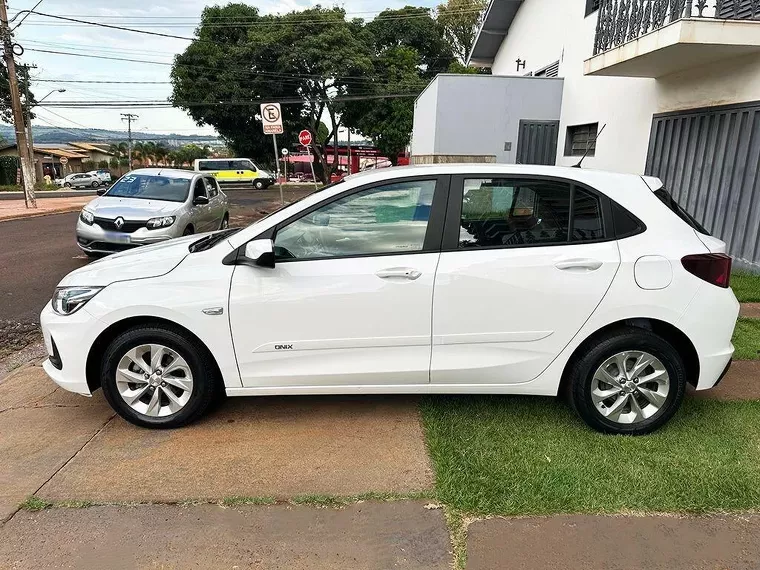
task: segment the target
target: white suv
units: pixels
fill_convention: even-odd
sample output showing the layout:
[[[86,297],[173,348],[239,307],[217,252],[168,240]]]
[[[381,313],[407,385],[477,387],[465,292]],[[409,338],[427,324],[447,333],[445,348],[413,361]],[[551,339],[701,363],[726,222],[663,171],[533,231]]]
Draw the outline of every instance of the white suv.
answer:
[[[731,338],[740,306],[729,287],[731,260],[722,241],[713,238],[673,201],[658,180],[629,175],[541,166],[455,165],[388,169],[351,176],[246,228],[184,238],[111,256],[65,276],[41,317],[49,357],[43,367],[59,386],[88,396],[100,386],[112,407],[129,422],[148,427],[177,427],[198,418],[222,387],[228,396],[290,394],[453,393],[567,395],[588,425],[606,433],[644,434],[664,425],[679,408],[688,382],[699,391],[713,387],[727,370],[733,353]]]

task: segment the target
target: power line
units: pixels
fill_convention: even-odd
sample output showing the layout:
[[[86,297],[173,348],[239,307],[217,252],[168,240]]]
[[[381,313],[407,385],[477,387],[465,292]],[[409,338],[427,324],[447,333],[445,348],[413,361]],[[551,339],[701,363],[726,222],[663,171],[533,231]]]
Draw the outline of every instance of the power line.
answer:
[[[310,103],[356,101],[407,98],[417,98],[420,93],[387,93],[389,94],[339,96],[332,98],[286,98],[282,99],[272,98],[259,98],[248,101],[223,101],[201,102],[182,102],[181,107],[196,106],[217,106],[221,105],[234,106],[254,106],[274,100],[284,105]],[[168,101],[151,100],[144,101],[71,101],[45,102],[38,105],[47,108],[174,108],[178,107]]]
[[[78,80],[56,79],[32,79],[32,82],[43,83],[64,83],[87,84],[139,84],[154,85],[152,84],[161,85],[171,85],[171,81],[119,81],[97,80]]]

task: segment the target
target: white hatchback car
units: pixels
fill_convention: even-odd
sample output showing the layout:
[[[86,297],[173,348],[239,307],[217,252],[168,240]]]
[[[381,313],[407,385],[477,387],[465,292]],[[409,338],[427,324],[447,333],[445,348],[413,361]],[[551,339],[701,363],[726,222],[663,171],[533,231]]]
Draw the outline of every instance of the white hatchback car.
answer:
[[[643,434],[662,426],[679,408],[688,382],[701,391],[713,387],[727,370],[733,354],[732,335],[740,307],[729,286],[731,262],[724,243],[712,237],[673,201],[658,180],[638,176],[540,166],[455,165],[388,169],[351,176],[244,229],[191,236],[111,256],[74,271],[62,280],[41,318],[48,353],[44,369],[62,388],[88,396],[100,386],[112,407],[129,422],[148,427],[177,427],[198,418],[222,389],[229,396],[300,394],[454,393],[568,395],[576,411],[593,428],[608,433]]]

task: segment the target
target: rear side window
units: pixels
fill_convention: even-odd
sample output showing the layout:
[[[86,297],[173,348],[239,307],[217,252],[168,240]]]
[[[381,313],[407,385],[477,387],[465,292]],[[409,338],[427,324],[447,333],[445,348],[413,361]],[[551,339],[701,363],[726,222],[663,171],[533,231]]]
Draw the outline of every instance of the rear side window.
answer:
[[[709,231],[704,228],[699,222],[677,203],[670,193],[663,187],[655,191],[654,194],[672,211],[680,218],[696,231],[705,235],[711,235]]]
[[[485,247],[517,247],[527,245],[555,245],[604,239],[605,235],[600,201],[597,196],[579,187],[574,188],[568,183],[542,180],[466,179],[464,185],[458,249]]]

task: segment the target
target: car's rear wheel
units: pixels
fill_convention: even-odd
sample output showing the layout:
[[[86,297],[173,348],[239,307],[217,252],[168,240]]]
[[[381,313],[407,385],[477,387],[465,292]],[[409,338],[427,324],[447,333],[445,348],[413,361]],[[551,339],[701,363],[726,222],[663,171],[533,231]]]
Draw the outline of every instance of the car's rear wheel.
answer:
[[[574,361],[569,371],[569,378],[572,404],[583,420],[591,427],[604,433],[640,435],[655,431],[671,419],[682,403],[686,385],[686,369],[681,355],[667,340],[648,330],[630,327],[610,332],[603,337],[597,338],[587,351]]]
[[[156,326],[145,326],[130,329],[118,336],[106,350],[101,366],[101,383],[105,397],[114,410],[124,419],[138,426],[156,428],[174,428],[183,426],[200,417],[214,400],[218,381],[212,359],[207,350],[178,330]]]
[[[254,187],[259,190],[264,189],[264,184],[262,181],[258,180],[254,182]]]

